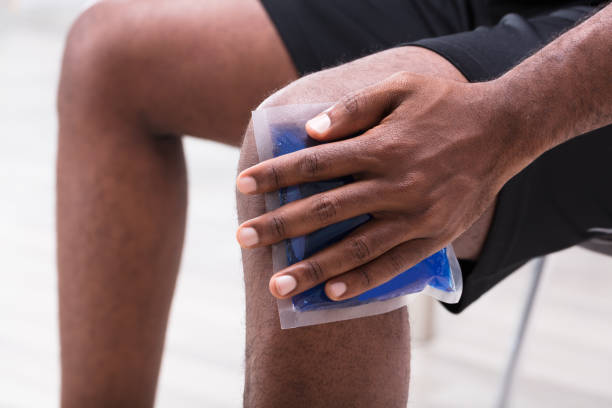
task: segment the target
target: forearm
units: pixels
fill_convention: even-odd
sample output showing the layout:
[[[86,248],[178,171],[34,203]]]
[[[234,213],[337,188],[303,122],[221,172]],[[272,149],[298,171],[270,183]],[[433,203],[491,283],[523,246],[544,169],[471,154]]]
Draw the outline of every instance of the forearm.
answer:
[[[612,123],[612,5],[608,5],[592,17],[561,36],[495,81],[502,110],[512,118],[512,124],[508,123],[514,130],[512,143],[520,150],[523,159],[530,162],[544,152],[573,137]]]

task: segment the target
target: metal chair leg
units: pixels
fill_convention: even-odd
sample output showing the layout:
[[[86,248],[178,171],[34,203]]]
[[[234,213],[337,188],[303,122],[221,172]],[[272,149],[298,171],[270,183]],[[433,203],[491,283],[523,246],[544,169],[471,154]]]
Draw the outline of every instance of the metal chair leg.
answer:
[[[505,369],[495,408],[507,408],[511,391],[515,376],[516,369],[522,348],[527,327],[533,308],[534,301],[536,296],[545,264],[545,257],[540,257],[535,260],[532,278],[530,285],[529,290],[523,309],[521,317],[510,355]]]

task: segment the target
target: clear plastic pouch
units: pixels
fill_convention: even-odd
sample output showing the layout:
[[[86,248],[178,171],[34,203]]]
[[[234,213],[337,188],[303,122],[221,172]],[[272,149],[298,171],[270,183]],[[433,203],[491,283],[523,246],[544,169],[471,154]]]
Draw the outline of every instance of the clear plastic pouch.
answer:
[[[451,246],[449,245],[391,280],[356,297],[341,301],[332,301],[326,295],[321,284],[291,298],[277,301],[282,329],[325,323],[384,313],[406,305],[410,294],[423,293],[447,303],[457,303],[461,295],[462,281],[459,264]],[[332,103],[291,105],[260,109],[253,112],[253,124],[257,148],[260,162],[266,160],[313,146],[320,143],[308,137],[304,128],[306,121],[329,107]],[[365,214],[326,227],[307,235],[286,240],[272,246],[273,268],[275,273],[292,264],[307,258],[319,250],[340,240],[358,226],[368,221],[371,217]],[[353,178],[347,177],[289,187],[265,195],[266,211],[271,211],[287,203],[350,183]]]

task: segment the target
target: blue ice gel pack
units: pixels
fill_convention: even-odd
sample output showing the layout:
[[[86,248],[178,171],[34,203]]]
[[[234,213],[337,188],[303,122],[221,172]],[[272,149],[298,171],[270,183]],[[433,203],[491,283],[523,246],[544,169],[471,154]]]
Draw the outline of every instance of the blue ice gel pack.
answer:
[[[452,292],[456,290],[447,254],[448,249],[444,248],[391,280],[356,297],[341,301],[331,301],[324,292],[324,283],[292,297],[292,305],[297,312],[340,308],[365,304],[375,301],[380,301],[408,294],[420,292],[428,285],[444,292]],[[370,215],[362,215],[323,228],[307,235],[286,240],[284,243],[288,266],[311,256],[318,251],[341,239],[353,230],[370,219]],[[283,124],[271,126],[272,154],[276,157],[319,144],[317,141],[308,137],[303,128],[296,125]],[[336,188],[353,181],[350,176],[326,181],[315,182],[284,188],[278,191],[280,206],[321,192]]]

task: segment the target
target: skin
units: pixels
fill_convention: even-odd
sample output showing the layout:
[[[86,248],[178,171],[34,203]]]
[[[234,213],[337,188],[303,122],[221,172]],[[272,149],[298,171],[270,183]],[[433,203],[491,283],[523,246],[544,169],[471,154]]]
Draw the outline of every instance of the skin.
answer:
[[[275,274],[270,280],[269,289],[276,297],[287,298],[325,281],[326,294],[332,299],[341,300],[358,295],[387,281],[460,237],[493,203],[498,192],[507,181],[546,151],[574,137],[612,122],[612,82],[609,75],[612,70],[612,6],[608,6],[588,20],[560,37],[497,80],[472,84],[404,71],[368,87],[346,94],[332,107],[307,123],[305,128],[311,137],[328,143],[258,164],[242,172],[237,179],[237,188],[247,194],[259,194],[287,186],[347,175],[357,176],[354,183],[292,203],[247,221],[240,226],[237,236],[243,247],[251,248],[273,244],[283,239],[303,235],[333,223],[365,213],[370,213],[374,219],[339,242]]]

